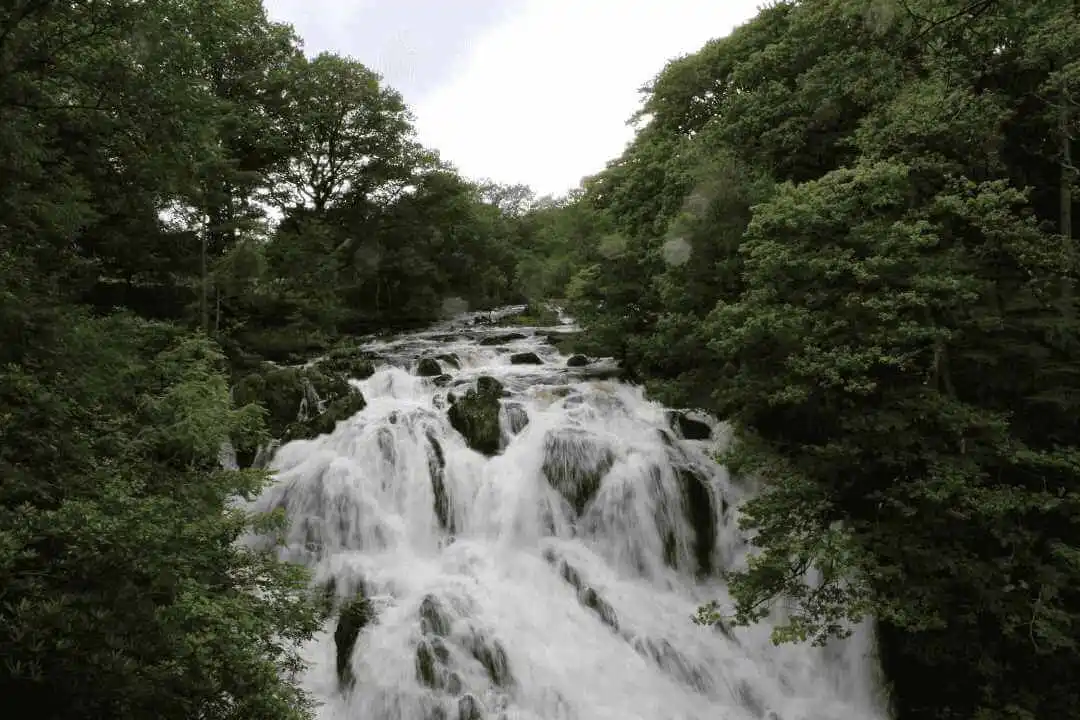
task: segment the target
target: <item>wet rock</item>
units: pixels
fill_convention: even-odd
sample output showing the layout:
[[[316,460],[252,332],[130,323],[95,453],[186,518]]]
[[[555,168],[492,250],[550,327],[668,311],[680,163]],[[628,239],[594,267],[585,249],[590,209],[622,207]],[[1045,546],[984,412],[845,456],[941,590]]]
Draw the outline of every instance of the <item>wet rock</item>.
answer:
[[[455,369],[460,369],[461,364],[460,359],[455,353],[444,353],[436,356],[436,360]]]
[[[450,652],[449,648],[443,638],[439,636],[432,636],[427,638],[437,659],[442,663],[446,664],[449,660]]]
[[[551,486],[563,495],[579,515],[599,489],[603,477],[615,462],[615,453],[598,438],[584,430],[573,428],[548,431],[544,441],[544,459],[541,469]]]
[[[592,362],[584,355],[576,354],[569,357],[566,363],[567,367],[583,367],[588,365]]]
[[[484,667],[493,683],[501,688],[509,688],[513,682],[508,659],[504,648],[498,640],[488,640],[478,632],[474,631],[465,640],[465,647],[472,655]]]
[[[516,365],[528,364],[537,365],[543,364],[543,362],[539,356],[534,352],[523,352],[510,355],[509,360],[511,364]]]
[[[697,472],[688,468],[680,468],[676,471],[682,493],[685,513],[695,533],[694,552],[698,574],[709,575],[714,570],[713,555],[717,535],[716,514],[707,479]]]
[[[427,687],[438,688],[441,684],[440,666],[429,641],[423,640],[417,645],[416,658],[416,674],[418,682]]]
[[[420,605],[419,612],[421,628],[421,632],[426,635],[432,635],[440,637],[445,637],[449,635],[451,628],[451,619],[442,607],[437,597],[430,595],[425,596]]]
[[[444,387],[452,382],[453,378],[450,374],[442,374],[441,375],[435,376],[433,380],[434,384],[439,387]]]
[[[480,700],[471,694],[465,694],[459,699],[458,708],[458,720],[484,720],[484,715],[485,709]]]
[[[686,685],[703,692],[707,692],[710,684],[705,673],[693,666],[668,640],[663,638],[656,640],[646,637],[638,637],[633,640],[632,645],[635,651],[640,655],[650,659],[664,672]]]
[[[456,531],[450,499],[445,485],[445,457],[441,445],[430,432],[427,436],[427,457],[429,474],[431,479],[434,501],[434,512],[442,528],[452,534]]]
[[[583,582],[578,570],[564,560],[560,564],[560,574],[569,584],[579,591],[583,589]]]
[[[446,684],[446,692],[452,695],[460,695],[465,687],[459,674],[455,672],[451,672],[447,675]]]
[[[508,429],[511,435],[515,435],[522,431],[529,423],[529,416],[524,406],[518,403],[507,403],[504,407]]]
[[[392,467],[396,465],[397,455],[397,448],[395,444],[393,432],[388,427],[380,427],[376,433],[376,444],[379,450],[380,455],[385,462]]]
[[[323,372],[338,374],[350,379],[365,379],[374,374],[376,365],[376,358],[355,348],[342,348],[331,351],[314,366]]]
[[[525,334],[517,332],[510,332],[499,334],[491,335],[480,340],[478,344],[482,346],[494,346],[528,338]]]
[[[333,432],[338,422],[345,420],[362,411],[366,406],[366,401],[360,391],[354,389],[350,393],[327,404],[323,412],[310,419],[306,425],[311,437]]]
[[[416,371],[416,375],[423,377],[435,377],[443,374],[442,368],[437,360],[430,358],[423,358],[418,361]]]
[[[617,632],[619,628],[619,625],[616,612],[613,607],[602,598],[593,587],[584,587],[579,593],[579,601],[586,607],[594,611],[603,623],[607,625]]]
[[[354,681],[351,664],[352,653],[360,633],[371,621],[374,617],[374,608],[364,594],[360,593],[342,607],[334,634],[334,640],[336,652],[336,667],[339,685],[343,689],[350,687]]]
[[[617,380],[622,379],[624,372],[622,368],[618,366],[606,365],[591,365],[586,367],[576,369],[575,373],[580,378],[584,380]]]
[[[336,578],[332,576],[324,583],[319,587],[316,588],[315,601],[319,609],[320,616],[323,621],[327,620],[332,615],[336,608],[337,592],[337,582]]]
[[[308,439],[333,430],[336,423],[362,410],[366,405],[362,394],[348,382],[346,376],[338,372],[327,372],[318,365],[308,368],[282,368],[265,363],[239,380],[233,388],[233,397],[238,407],[255,402],[267,410],[266,422],[270,437],[286,442],[297,439]],[[246,451],[251,449],[242,445],[237,450]]]
[[[503,386],[496,379],[483,375],[477,381],[477,388],[468,390],[461,398],[450,399],[452,404],[448,411],[448,418],[452,427],[462,435],[470,448],[489,456],[496,454],[499,450],[501,441],[501,430],[499,422],[500,400],[503,394]]]
[[[667,412],[669,424],[674,431],[681,437],[688,440],[707,440],[711,438],[712,431],[709,425],[701,421],[689,417],[685,411],[669,410]]]

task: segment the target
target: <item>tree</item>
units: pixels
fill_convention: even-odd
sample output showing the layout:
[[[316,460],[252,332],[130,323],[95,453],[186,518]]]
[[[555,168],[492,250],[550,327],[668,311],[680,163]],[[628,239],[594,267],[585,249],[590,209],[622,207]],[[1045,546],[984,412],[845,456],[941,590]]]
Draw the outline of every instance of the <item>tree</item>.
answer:
[[[96,320],[80,312],[60,311],[37,337],[22,347],[22,363],[2,370],[0,471],[6,477],[0,498],[0,653],[4,659],[0,683],[9,702],[35,707],[44,718],[166,717],[244,718],[305,717],[309,701],[284,677],[299,666],[294,643],[310,636],[317,624],[301,570],[278,562],[272,552],[257,552],[235,543],[254,520],[239,509],[226,509],[231,496],[256,493],[267,478],[256,472],[222,472],[216,460],[223,438],[255,431],[260,420],[255,406],[233,409],[218,355],[205,339],[184,338],[175,328],[119,316]]]
[[[879,619],[880,652],[900,718],[1000,718],[1075,717],[1080,700],[1064,688],[1075,667],[1079,535],[1075,533],[1078,372],[1071,217],[1076,209],[1071,162],[1078,34],[1073,3],[812,0],[774,4],[729,36],[669,65],[648,89],[637,136],[624,155],[588,184],[582,204],[598,209],[619,233],[595,232],[589,252],[604,257],[580,272],[570,286],[590,336],[667,397],[700,405],[733,422],[738,443],[728,459],[733,472],[760,478],[765,490],[743,509],[758,552],[747,571],[729,575],[737,607],[705,613],[704,620],[778,620],[777,640],[826,639],[869,612]],[[781,595],[792,612],[771,614]]]
[[[380,77],[357,61],[323,52],[312,60],[297,59],[294,64],[290,97],[292,116],[289,130],[295,142],[296,153],[287,167],[278,175],[274,197],[280,208],[310,206],[320,213],[341,202],[348,193],[353,199],[369,198],[381,193],[392,195],[402,190],[411,178],[419,160],[419,149],[412,140],[413,130],[409,113],[398,92],[380,86]]]

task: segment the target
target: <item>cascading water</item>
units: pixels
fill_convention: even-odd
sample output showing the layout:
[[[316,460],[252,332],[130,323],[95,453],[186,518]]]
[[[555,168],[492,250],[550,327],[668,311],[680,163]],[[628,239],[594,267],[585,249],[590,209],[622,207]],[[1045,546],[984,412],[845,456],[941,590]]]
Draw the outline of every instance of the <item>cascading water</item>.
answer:
[[[507,329],[473,325],[465,317],[436,329],[366,346],[387,363],[359,384],[369,404],[326,436],[282,446],[271,463],[277,480],[255,504],[260,510],[284,505],[290,521],[285,553],[310,564],[339,609],[305,651],[310,664],[304,683],[322,703],[318,716],[327,720],[521,719],[538,720],[704,720],[770,718],[785,720],[874,720],[886,717],[876,687],[869,629],[824,649],[771,645],[768,628],[705,629],[690,620],[701,602],[728,598],[724,586],[709,573],[741,563],[748,549],[736,529],[734,510],[746,492],[708,457],[722,438],[722,425],[689,424],[711,440],[687,440],[670,413],[635,388],[608,378],[613,365],[597,362],[573,369],[542,334],[561,328],[521,329],[517,339]],[[485,375],[502,383],[498,454],[488,457],[470,448],[448,420],[449,392],[458,396]],[[440,356],[448,379],[413,375],[420,358]],[[543,364],[510,364],[511,353],[535,352]]]

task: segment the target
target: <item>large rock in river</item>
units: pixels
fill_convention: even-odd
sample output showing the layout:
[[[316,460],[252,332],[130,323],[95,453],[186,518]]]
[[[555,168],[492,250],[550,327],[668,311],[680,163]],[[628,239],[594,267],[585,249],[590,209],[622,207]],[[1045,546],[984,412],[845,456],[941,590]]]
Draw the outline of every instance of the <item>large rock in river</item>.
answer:
[[[481,376],[477,381],[476,388],[467,390],[461,398],[450,397],[452,404],[448,411],[448,418],[451,424],[464,438],[469,447],[488,456],[498,453],[500,447],[501,435],[499,419],[500,409],[500,399],[503,393],[503,385],[493,378],[488,376]]]
[[[298,439],[308,439],[332,431],[337,423],[364,409],[366,402],[360,391],[350,384],[344,372],[328,372],[319,364],[308,368],[280,367],[266,363],[241,378],[233,388],[233,397],[238,406],[254,403],[261,405],[267,412],[265,420],[270,437],[285,442]],[[245,467],[254,455],[255,448],[239,447],[238,452],[238,463]]]

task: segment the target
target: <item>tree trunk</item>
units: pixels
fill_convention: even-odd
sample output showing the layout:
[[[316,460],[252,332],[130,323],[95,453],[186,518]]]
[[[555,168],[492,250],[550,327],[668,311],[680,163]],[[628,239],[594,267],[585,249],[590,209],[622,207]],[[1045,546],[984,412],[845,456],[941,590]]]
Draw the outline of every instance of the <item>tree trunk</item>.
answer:
[[[202,239],[200,256],[201,268],[200,275],[201,279],[200,298],[200,315],[201,319],[200,324],[203,332],[208,334],[209,326],[208,299],[207,295],[208,291],[208,263],[207,259],[208,249],[208,240],[209,226],[201,234]]]

